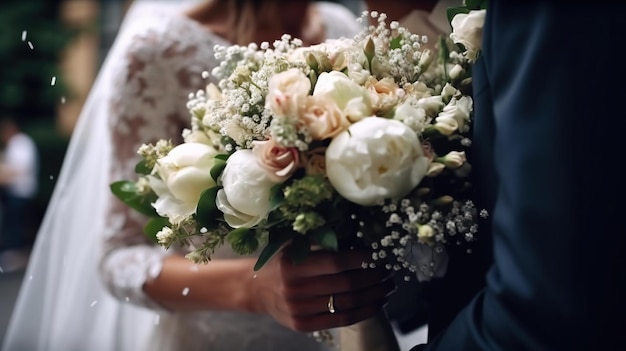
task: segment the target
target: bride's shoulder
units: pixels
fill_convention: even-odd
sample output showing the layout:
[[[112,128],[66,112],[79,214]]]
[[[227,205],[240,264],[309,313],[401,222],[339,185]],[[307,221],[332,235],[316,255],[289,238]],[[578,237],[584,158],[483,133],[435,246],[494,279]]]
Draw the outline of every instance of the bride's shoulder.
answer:
[[[199,48],[212,48],[216,44],[224,44],[225,42],[216,35],[212,33],[185,15],[181,12],[161,13],[154,15],[150,21],[142,25],[134,34],[127,47],[127,54],[136,57],[150,58],[158,59],[159,57],[166,58],[170,58],[184,52],[194,52]],[[197,50],[201,52],[204,50]]]

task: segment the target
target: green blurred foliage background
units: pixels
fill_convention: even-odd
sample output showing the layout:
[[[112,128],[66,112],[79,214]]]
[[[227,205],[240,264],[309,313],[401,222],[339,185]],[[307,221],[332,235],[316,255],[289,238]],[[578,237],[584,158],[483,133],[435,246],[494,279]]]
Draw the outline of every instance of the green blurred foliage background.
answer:
[[[33,236],[43,215],[54,186],[68,142],[68,137],[60,134],[56,127],[56,119],[57,107],[64,97],[71,96],[72,92],[65,83],[59,69],[59,61],[64,49],[82,28],[70,28],[64,25],[59,18],[60,0],[1,0],[0,5],[0,114],[13,116],[18,119],[24,131],[34,139],[38,147],[40,159],[40,189],[32,207],[32,218],[25,219],[33,229]],[[54,76],[55,82],[51,84]]]

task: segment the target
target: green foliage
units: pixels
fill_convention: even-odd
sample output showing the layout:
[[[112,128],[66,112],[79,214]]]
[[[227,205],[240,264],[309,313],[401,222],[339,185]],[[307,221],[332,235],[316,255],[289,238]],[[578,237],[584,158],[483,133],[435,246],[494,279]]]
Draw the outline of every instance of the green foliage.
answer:
[[[322,226],[310,232],[309,234],[312,240],[318,245],[322,248],[327,250],[334,251],[338,251],[339,246],[338,243],[337,233],[331,228],[327,226]]]
[[[149,217],[160,217],[154,208],[151,204],[158,198],[153,192],[146,194],[140,194],[136,183],[131,181],[116,181],[109,186],[114,195],[128,206],[137,211]]]
[[[201,195],[197,206],[196,213],[196,222],[200,227],[204,227],[208,229],[212,229],[218,226],[219,220],[223,215],[221,211],[217,208],[215,198],[216,200],[217,193],[221,187],[215,186],[204,191]]]
[[[60,56],[63,50],[73,38],[76,31],[63,26],[58,17],[59,1],[37,0],[1,0],[0,5],[0,74],[2,81],[0,88],[0,110],[6,113],[12,114],[22,119],[32,119],[42,116],[53,116],[60,98],[69,94],[58,67]],[[52,77],[56,77],[56,83],[51,87]]]
[[[226,236],[226,240],[230,243],[232,248],[235,253],[242,255],[249,255],[258,249],[259,242],[255,235],[256,233],[248,228],[238,228],[233,230]]]
[[[254,267],[254,271],[257,271],[263,267],[267,261],[273,257],[275,253],[279,251],[285,244],[294,238],[301,235],[290,230],[280,230],[276,229],[269,233],[268,243],[261,252],[256,263]]]
[[[210,171],[211,178],[215,181],[217,181],[219,177],[222,173],[225,168],[227,163],[226,160],[223,160],[217,157],[215,157],[214,162],[214,164]]]
[[[149,238],[156,243],[158,240],[156,236],[158,232],[162,230],[165,227],[169,227],[170,225],[169,220],[164,217],[160,217],[156,218],[151,218],[144,226],[143,230],[145,235]]]
[[[151,173],[152,172],[152,168],[148,165],[146,160],[142,160],[138,162],[135,167],[135,172],[138,174],[147,175]]]

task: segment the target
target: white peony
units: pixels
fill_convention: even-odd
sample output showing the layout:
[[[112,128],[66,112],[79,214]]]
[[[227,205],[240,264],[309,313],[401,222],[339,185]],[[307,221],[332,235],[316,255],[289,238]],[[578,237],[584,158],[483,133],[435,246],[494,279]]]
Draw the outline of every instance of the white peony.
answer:
[[[428,168],[428,160],[425,156],[416,133],[400,121],[377,117],[368,117],[352,125],[348,130],[343,132],[332,140],[326,151],[326,169],[329,180],[336,190],[345,198],[355,203],[365,206],[373,205],[384,199],[403,197],[416,187],[425,175]]]
[[[356,83],[343,73],[335,70],[330,72],[323,72],[319,76],[312,95],[315,96],[323,96],[332,99],[348,118],[351,121],[357,121],[372,115],[372,104],[370,100],[369,93],[366,88]]]
[[[250,228],[266,218],[269,212],[270,190],[276,183],[272,181],[267,171],[261,166],[252,150],[245,149],[237,151],[228,158],[225,168],[221,176],[221,180],[223,188],[218,191],[216,202],[217,208],[224,213],[224,219],[233,228],[245,227]]]
[[[169,218],[176,222],[183,218],[192,214],[195,210],[200,196],[203,191],[216,185],[210,174],[210,170],[214,163],[214,156],[218,153],[214,148],[205,144],[192,142],[180,144],[174,148],[164,157],[158,160],[154,168],[159,177],[149,177],[151,186],[160,197],[153,205],[159,214]]]

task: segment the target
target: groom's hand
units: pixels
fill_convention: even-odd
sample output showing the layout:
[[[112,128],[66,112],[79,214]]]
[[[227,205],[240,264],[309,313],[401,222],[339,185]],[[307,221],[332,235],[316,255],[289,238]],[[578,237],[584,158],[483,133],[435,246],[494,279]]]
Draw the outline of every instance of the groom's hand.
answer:
[[[371,252],[366,250],[361,251],[345,251],[338,253],[326,251],[313,251],[304,262],[295,265],[286,253],[281,251],[260,270],[255,277],[251,279],[249,292],[252,310],[269,314],[280,323],[294,330],[306,332],[350,325],[378,314],[386,302],[388,296],[396,287],[390,271],[384,268],[363,268],[363,262],[371,262]]]

